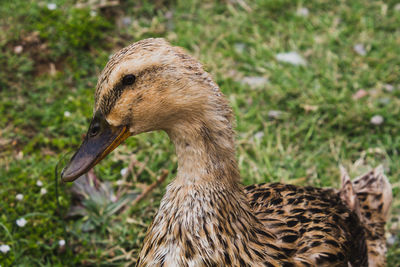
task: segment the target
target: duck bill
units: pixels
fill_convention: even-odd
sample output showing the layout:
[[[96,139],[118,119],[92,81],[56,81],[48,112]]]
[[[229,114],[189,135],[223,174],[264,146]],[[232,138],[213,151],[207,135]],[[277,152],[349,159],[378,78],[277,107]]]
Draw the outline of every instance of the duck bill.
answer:
[[[131,135],[127,126],[115,127],[110,125],[102,118],[95,115],[92,121],[87,134],[83,142],[76,153],[72,157],[69,163],[63,170],[61,176],[62,182],[72,182],[81,176],[86,173]],[[97,127],[94,131],[93,127]]]

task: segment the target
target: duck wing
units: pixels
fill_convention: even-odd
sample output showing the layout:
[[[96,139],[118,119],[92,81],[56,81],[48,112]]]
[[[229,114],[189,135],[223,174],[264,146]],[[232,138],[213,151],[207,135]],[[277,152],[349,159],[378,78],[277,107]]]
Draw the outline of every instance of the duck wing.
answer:
[[[347,171],[341,166],[341,174],[342,186],[340,190],[340,195],[344,203],[357,214],[365,228],[365,235],[368,253],[368,258],[369,266],[386,266],[386,240],[384,235],[385,231],[384,227],[389,215],[389,212],[392,201],[392,190],[391,185],[384,173],[383,166],[381,165],[362,175],[351,181]]]
[[[368,266],[367,248],[365,238],[365,229],[358,216],[343,203],[337,190],[295,186],[278,183],[268,184],[252,185],[245,188],[248,199],[255,215],[265,227],[277,237],[275,246],[279,247],[284,254],[299,266],[341,266],[348,266],[348,262],[353,266]]]

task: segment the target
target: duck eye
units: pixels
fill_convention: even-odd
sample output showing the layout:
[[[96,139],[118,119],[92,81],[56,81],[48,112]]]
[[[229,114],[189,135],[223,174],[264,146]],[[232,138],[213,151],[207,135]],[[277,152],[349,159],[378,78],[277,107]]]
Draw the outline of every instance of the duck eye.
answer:
[[[122,80],[123,85],[132,85],[135,81],[136,77],[132,74],[127,74],[129,75],[125,75]]]
[[[95,136],[99,133],[100,129],[100,124],[96,122],[96,123],[93,124],[89,132],[89,134],[91,137]]]

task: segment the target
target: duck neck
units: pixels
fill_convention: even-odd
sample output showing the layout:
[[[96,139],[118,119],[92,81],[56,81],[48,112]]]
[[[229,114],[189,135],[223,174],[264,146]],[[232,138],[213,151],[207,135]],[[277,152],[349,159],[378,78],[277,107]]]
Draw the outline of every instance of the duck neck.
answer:
[[[262,238],[258,233],[267,233],[256,229],[262,229],[262,226],[252,213],[246,196],[239,184],[239,173],[234,154],[234,147],[232,127],[228,123],[208,122],[192,120],[192,122],[176,127],[174,131],[167,131],[175,146],[178,157],[178,174],[168,187],[152,224],[145,239],[139,259],[139,266],[151,266],[163,263],[167,266],[184,266],[190,261],[194,266],[213,265],[220,266],[239,265],[236,249],[242,247],[248,252],[243,257],[244,262],[254,262],[258,267],[263,258],[265,252],[255,253],[262,242]],[[225,248],[217,252],[216,248]]]
[[[219,184],[231,187],[237,187],[240,177],[235,157],[235,153],[233,131],[230,123],[222,121],[205,122],[204,120],[195,120],[190,122],[182,123],[171,131],[167,131],[175,147],[178,160],[178,170],[176,179],[173,183],[178,186],[193,185]]]
[[[212,262],[219,266],[239,265],[238,255],[235,251],[241,247],[248,253],[242,257],[245,262],[253,262],[258,266],[265,257],[264,252],[256,253],[267,236],[270,241],[274,237],[262,230],[263,226],[253,214],[246,195],[239,184],[240,177],[237,164],[235,159],[233,131],[230,121],[232,117],[229,113],[218,116],[204,116],[200,119],[194,119],[174,125],[173,130],[166,130],[175,147],[178,158],[178,171],[177,176],[167,188],[166,192],[161,202],[160,207],[146,236],[139,260],[139,266],[151,266],[163,263],[167,266],[185,266],[187,262],[192,262],[194,266],[213,265]],[[215,250],[220,247],[224,252]]]

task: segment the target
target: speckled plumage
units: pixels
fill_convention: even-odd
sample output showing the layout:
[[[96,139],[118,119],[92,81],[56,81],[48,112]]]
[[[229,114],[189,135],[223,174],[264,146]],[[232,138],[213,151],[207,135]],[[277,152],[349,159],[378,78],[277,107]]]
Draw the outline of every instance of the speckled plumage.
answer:
[[[390,199],[371,197],[384,191],[389,192],[390,186],[382,172],[375,172],[353,183],[346,179],[343,187],[339,190],[276,184],[253,185],[243,188],[240,184],[240,176],[235,158],[233,123],[233,114],[228,102],[210,76],[195,59],[189,56],[181,49],[170,45],[162,39],[147,39],[134,44],[117,52],[106,66],[98,82],[95,99],[95,111],[101,111],[109,124],[116,127],[127,125],[131,134],[160,130],[165,131],[174,144],[178,158],[178,169],[177,176],[168,187],[155,217],[148,231],[136,266],[350,266],[368,266],[368,254],[382,251],[378,258],[384,258],[384,250],[371,249],[376,246],[381,247],[387,211],[390,205]],[[121,78],[128,74],[135,74],[136,82],[132,86],[121,87]],[[378,182],[382,185],[376,190],[370,187]]]
[[[392,201],[392,195],[391,186],[387,178],[384,174],[383,167],[379,165],[378,167],[354,179],[351,184],[353,188],[350,193],[347,190],[347,194],[354,194],[358,202],[352,208],[359,217],[364,228],[366,241],[368,252],[368,256],[369,266],[386,266],[386,259],[385,255],[386,251],[386,243],[384,227],[389,215],[389,212]],[[341,190],[343,192],[343,184]]]
[[[366,266],[367,262],[364,230],[356,214],[349,210],[341,200],[336,190],[278,184],[271,184],[248,186],[246,190],[250,198],[250,202],[257,217],[263,223],[264,227],[271,230],[276,236],[275,245],[281,248],[288,257],[293,258],[296,264],[303,262],[305,266],[346,266],[347,262],[351,262],[353,266]]]

